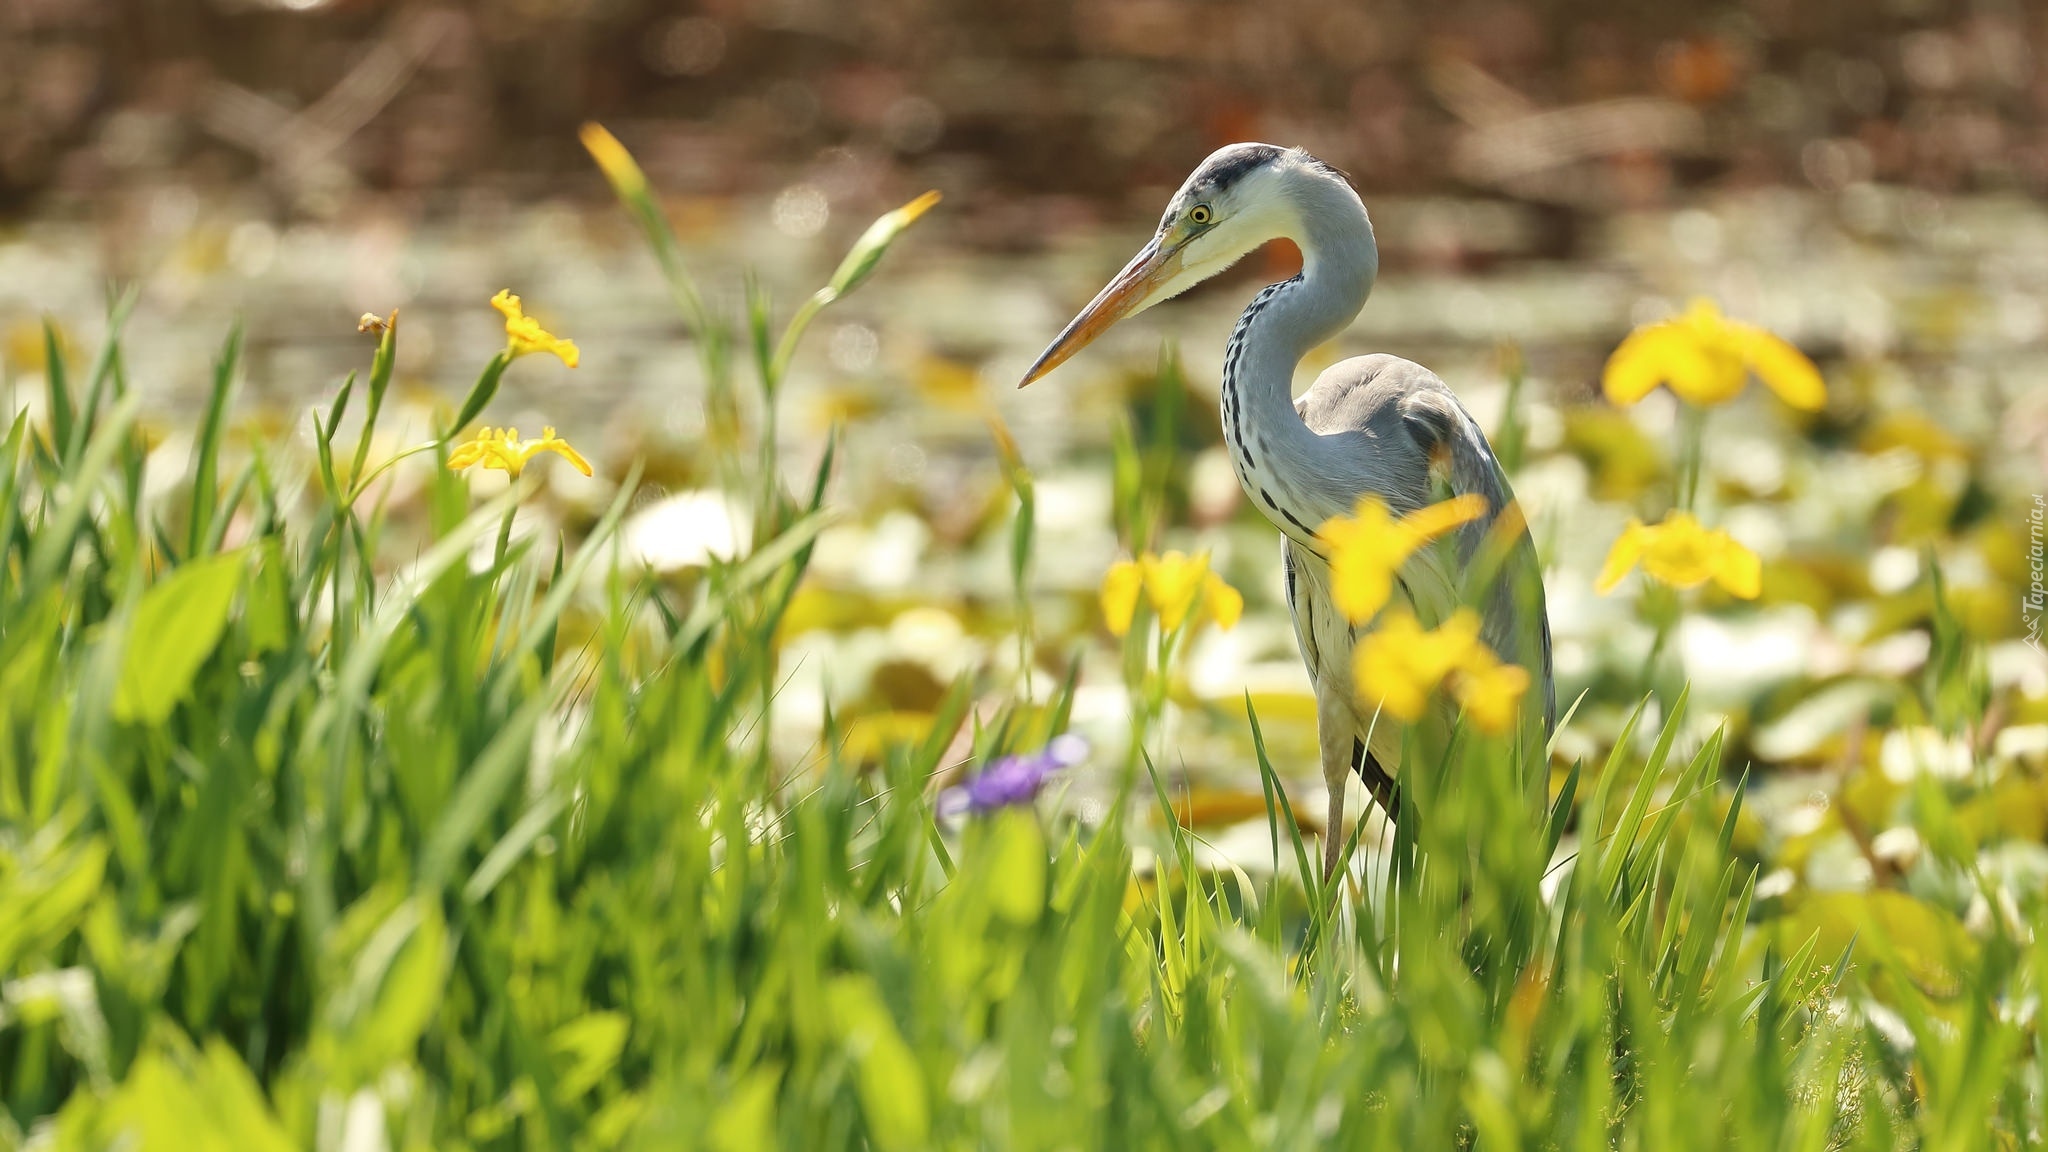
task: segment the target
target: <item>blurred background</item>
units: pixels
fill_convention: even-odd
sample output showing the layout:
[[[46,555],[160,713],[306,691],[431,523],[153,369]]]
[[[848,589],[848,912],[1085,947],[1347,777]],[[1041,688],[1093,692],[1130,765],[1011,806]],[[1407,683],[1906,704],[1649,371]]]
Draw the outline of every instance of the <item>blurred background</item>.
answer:
[[[1809,268],[1816,257],[1837,294],[1880,291],[1857,262],[1914,253],[1913,289],[1984,277],[1994,334],[2033,343],[2045,329],[2038,283],[2010,266],[2041,255],[2041,200],[2048,191],[2048,13],[2018,0],[1764,0],[1653,11],[1621,3],[1082,0],[986,5],[830,0],[489,0],[449,4],[351,0],[11,0],[0,15],[0,310],[13,326],[46,311],[89,329],[109,279],[142,284],[141,331],[166,320],[205,345],[228,315],[247,317],[261,388],[319,389],[344,361],[286,349],[353,348],[342,322],[365,310],[460,308],[480,331],[492,318],[470,303],[506,281],[569,329],[636,346],[576,382],[597,413],[635,384],[661,305],[574,133],[585,119],[604,121],[637,153],[710,268],[759,267],[772,286],[800,292],[872,215],[930,186],[948,196],[898,283],[967,259],[983,330],[922,332],[978,370],[1010,339],[1037,343],[1150,224],[1185,173],[1214,146],[1254,138],[1304,146],[1350,172],[1376,212],[1389,286],[1630,264],[1633,277],[1559,282],[1569,330],[1462,295],[1381,326],[1398,334],[1544,345],[1590,333],[1608,339],[1645,309],[1637,296],[1705,291],[1734,264]],[[1836,322],[1821,299],[1773,316],[1811,347],[1890,352],[1902,337],[1885,309]],[[865,363],[868,341],[848,335],[835,362]],[[181,368],[150,387],[187,392]],[[1281,253],[1242,276],[1280,271]]]
[[[2048,73],[2037,66],[2045,16],[2020,0],[1766,0],[1650,11],[1620,3],[1287,1],[1254,5],[1118,0],[971,6],[900,0],[716,0],[698,5],[631,0],[503,0],[442,4],[355,0],[14,0],[4,14],[0,196],[8,213],[98,214],[110,198],[177,184],[204,196],[248,196],[281,218],[335,219],[376,203],[414,217],[459,213],[481,196],[522,201],[591,191],[572,130],[595,117],[634,139],[660,183],[678,196],[750,196],[816,177],[837,202],[895,181],[948,186],[964,244],[1038,248],[1048,227],[1155,206],[1141,191],[1178,183],[1193,158],[1217,144],[1253,137],[1296,142],[1347,168],[1370,193],[1486,192],[1554,206],[1561,215],[1657,205],[1697,187],[1779,185],[1833,192],[1870,180],[1942,192],[2048,192]],[[1569,230],[1545,229],[1534,251],[1569,253]]]
[[[1649,637],[1622,600],[1593,598],[1589,577],[1630,511],[1656,515],[1673,412],[1662,396],[1623,415],[1596,402],[1599,365],[1626,330],[1704,296],[1799,343],[1828,371],[1834,402],[1806,423],[1758,396],[1717,417],[1709,453],[1719,519],[1765,557],[1772,581],[1763,607],[1689,619],[1682,653],[1709,706],[1740,717],[1739,750],[1773,764],[1839,759],[1855,704],[1800,717],[1807,690],[1846,672],[1908,676],[1925,661],[1925,600],[1922,558],[1937,546],[2005,691],[2048,698],[2048,673],[2020,641],[2026,505],[2048,465],[2048,8],[2018,0],[1765,0],[1661,7],[1604,0],[1269,0],[1254,4],[1128,0],[947,4],[916,0],[475,0],[9,0],[0,10],[0,333],[11,403],[36,404],[44,314],[84,349],[101,333],[109,283],[139,287],[126,367],[170,437],[194,421],[216,347],[238,318],[249,343],[239,410],[288,422],[369,360],[357,315],[405,310],[400,375],[416,414],[392,443],[417,441],[503,339],[486,299],[507,286],[585,355],[574,373],[536,357],[512,370],[493,420],[558,427],[601,466],[595,482],[555,469],[544,515],[575,525],[637,453],[657,461],[634,544],[657,567],[688,569],[737,532],[692,453],[706,431],[696,359],[650,259],[575,139],[579,123],[601,120],[643,161],[719,306],[737,315],[742,269],[755,269],[787,315],[876,214],[936,187],[946,200],[898,245],[875,280],[812,330],[782,424],[786,460],[808,469],[835,423],[848,435],[836,501],[850,516],[819,551],[815,595],[793,621],[793,695],[853,700],[852,715],[919,716],[958,669],[1001,659],[1007,503],[985,418],[1007,420],[1038,476],[1043,636],[1095,637],[1103,717],[1122,691],[1091,598],[1119,546],[1109,522],[1109,429],[1148,417],[1162,340],[1178,346],[1190,385],[1177,418],[1176,544],[1206,544],[1253,604],[1245,625],[1194,652],[1185,697],[1231,709],[1249,684],[1279,710],[1282,752],[1314,774],[1271,532],[1242,501],[1218,446],[1214,380],[1228,328],[1256,284],[1288,274],[1291,252],[1275,251],[1137,321],[1027,393],[1011,388],[1030,359],[1150,231],[1172,190],[1210,149],[1243,138],[1302,145],[1351,173],[1376,218],[1382,279],[1359,324],[1316,359],[1387,350],[1430,364],[1496,429],[1510,363],[1525,365],[1528,451],[1518,483],[1552,564],[1561,700],[1595,688],[1582,728],[1625,704]],[[1186,733],[1187,768],[1243,777],[1242,714]]]

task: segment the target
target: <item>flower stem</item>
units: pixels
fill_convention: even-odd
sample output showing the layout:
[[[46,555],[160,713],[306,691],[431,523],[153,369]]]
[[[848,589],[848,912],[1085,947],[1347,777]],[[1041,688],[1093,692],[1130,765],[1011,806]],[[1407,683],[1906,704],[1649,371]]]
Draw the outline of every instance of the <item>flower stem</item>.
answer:
[[[1655,690],[1658,682],[1659,664],[1665,653],[1676,625],[1682,616],[1682,608],[1674,591],[1660,585],[1647,588],[1641,607],[1654,629],[1653,640],[1642,673],[1644,690]]]
[[[514,521],[518,505],[516,501],[507,507],[496,540],[493,557],[494,568],[502,564],[508,550]],[[518,483],[515,475],[513,483]]]
[[[1680,452],[1676,495],[1679,509],[1691,513],[1695,507],[1699,483],[1703,469],[1703,450],[1705,410],[1691,405],[1683,405],[1680,416]]]
[[[770,361],[767,384],[770,395],[776,392],[785,376],[801,337],[820,311],[838,298],[838,293],[830,287],[820,289],[806,300],[790,320]]]
[[[380,476],[398,462],[410,456],[432,450],[442,445],[443,441],[428,441],[405,449],[384,460],[353,484],[346,498],[346,503],[352,505],[370,486]]]

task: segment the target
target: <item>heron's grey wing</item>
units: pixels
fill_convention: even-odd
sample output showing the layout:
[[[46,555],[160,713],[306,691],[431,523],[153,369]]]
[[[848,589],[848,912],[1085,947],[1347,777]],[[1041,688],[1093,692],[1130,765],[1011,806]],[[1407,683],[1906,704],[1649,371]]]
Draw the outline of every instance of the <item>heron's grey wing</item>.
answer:
[[[1306,425],[1323,436],[1358,436],[1362,489],[1379,494],[1394,511],[1404,514],[1448,495],[1476,494],[1486,499],[1490,514],[1460,530],[1458,554],[1468,566],[1492,558],[1487,539],[1505,514],[1512,540],[1484,598],[1484,638],[1497,652],[1528,669],[1542,690],[1545,734],[1555,725],[1550,636],[1539,562],[1509,482],[1483,432],[1450,389],[1436,374],[1411,361],[1384,354],[1347,359],[1326,370],[1296,405]],[[1467,597],[1460,575],[1442,571],[1432,549],[1416,555],[1402,589],[1417,606],[1439,616]]]

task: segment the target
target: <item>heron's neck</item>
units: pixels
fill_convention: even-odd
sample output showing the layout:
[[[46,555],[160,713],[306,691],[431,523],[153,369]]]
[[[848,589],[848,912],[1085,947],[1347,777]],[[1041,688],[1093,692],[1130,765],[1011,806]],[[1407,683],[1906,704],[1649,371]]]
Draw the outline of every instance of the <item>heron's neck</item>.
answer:
[[[1344,484],[1315,463],[1324,455],[1317,449],[1318,434],[1306,427],[1294,406],[1293,376],[1304,354],[1339,333],[1356,317],[1370,292],[1377,267],[1377,252],[1367,213],[1349,188],[1338,185],[1303,206],[1295,240],[1304,257],[1301,275],[1267,287],[1244,311],[1229,341],[1223,375],[1223,414],[1226,439],[1247,494],[1280,530],[1307,545],[1324,517],[1348,510]]]

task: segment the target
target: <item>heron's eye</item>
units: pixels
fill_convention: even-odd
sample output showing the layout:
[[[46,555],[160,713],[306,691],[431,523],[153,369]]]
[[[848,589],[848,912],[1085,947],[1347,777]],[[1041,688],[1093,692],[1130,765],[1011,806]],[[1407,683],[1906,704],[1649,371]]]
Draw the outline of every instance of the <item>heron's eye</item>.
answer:
[[[1213,217],[1211,209],[1206,205],[1196,205],[1188,211],[1188,219],[1193,223],[1200,225],[1209,223]]]

